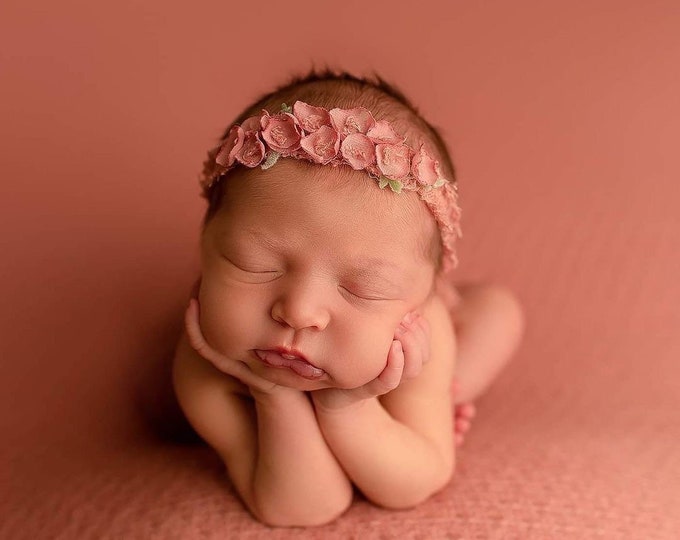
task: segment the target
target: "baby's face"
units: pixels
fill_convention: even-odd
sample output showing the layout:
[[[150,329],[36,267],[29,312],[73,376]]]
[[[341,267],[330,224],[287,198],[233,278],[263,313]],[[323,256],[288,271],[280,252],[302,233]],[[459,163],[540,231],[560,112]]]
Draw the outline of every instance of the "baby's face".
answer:
[[[394,331],[405,314],[421,305],[431,292],[435,265],[424,256],[425,235],[435,231],[427,210],[414,193],[394,194],[369,185],[370,191],[353,182],[376,182],[360,172],[312,165],[284,158],[269,170],[251,169],[226,179],[230,184],[222,207],[206,228],[202,241],[202,281],[199,295],[201,327],[208,342],[228,358],[245,362],[256,374],[275,383],[302,390],[357,387],[377,377],[384,367]],[[349,178],[349,186],[337,181]]]

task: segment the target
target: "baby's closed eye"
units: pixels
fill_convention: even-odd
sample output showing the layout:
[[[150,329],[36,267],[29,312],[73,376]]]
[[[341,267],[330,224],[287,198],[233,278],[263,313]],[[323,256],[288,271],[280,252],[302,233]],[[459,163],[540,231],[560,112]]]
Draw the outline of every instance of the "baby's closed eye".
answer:
[[[360,299],[367,300],[385,300],[386,298],[372,293],[355,289],[355,288],[343,286],[342,285],[338,288],[344,293]]]
[[[385,284],[366,282],[367,283],[348,282],[339,284],[338,288],[343,296],[349,296],[353,298],[365,301],[383,301],[394,300],[397,296],[397,292]]]
[[[267,282],[275,279],[284,273],[277,269],[273,263],[265,261],[261,262],[239,258],[232,256],[222,255],[222,257],[229,265],[230,269],[236,272],[240,277],[244,277],[250,280],[253,279],[259,282]]]

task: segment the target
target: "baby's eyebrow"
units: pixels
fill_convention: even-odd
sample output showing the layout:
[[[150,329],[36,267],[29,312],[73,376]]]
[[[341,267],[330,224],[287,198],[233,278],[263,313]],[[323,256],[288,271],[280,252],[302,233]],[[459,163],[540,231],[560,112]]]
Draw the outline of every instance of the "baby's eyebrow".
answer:
[[[374,282],[378,281],[382,283],[397,287],[403,285],[399,276],[402,269],[396,264],[386,260],[378,258],[367,258],[356,262],[352,269],[351,273],[355,277],[370,282]]]
[[[391,271],[396,271],[400,268],[395,264],[391,262],[384,259],[378,258],[366,258],[362,259],[356,263],[355,267],[359,272],[364,273],[371,273],[376,270]]]
[[[256,228],[246,227],[242,227],[235,233],[231,231],[225,233],[221,235],[220,240],[223,242],[228,241],[238,236],[241,240],[258,244],[267,248],[276,248],[277,246],[275,241],[269,236]]]

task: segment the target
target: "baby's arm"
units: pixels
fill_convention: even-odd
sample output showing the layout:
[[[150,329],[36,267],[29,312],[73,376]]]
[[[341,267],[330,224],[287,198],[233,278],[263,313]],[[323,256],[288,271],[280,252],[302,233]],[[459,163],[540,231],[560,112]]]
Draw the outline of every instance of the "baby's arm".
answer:
[[[431,354],[421,373],[415,378],[401,382],[397,388],[378,399],[374,397],[336,408],[324,406],[323,400],[315,398],[317,416],[326,440],[351,479],[368,498],[377,504],[391,508],[404,508],[416,505],[446,485],[455,469],[455,454],[453,436],[453,407],[450,389],[455,357],[455,340],[448,313],[444,305],[435,297],[425,308],[423,315],[429,322],[431,330]],[[407,364],[414,344],[408,335],[401,338]],[[388,359],[388,370],[393,359]]]
[[[275,526],[316,525],[331,521],[347,509],[352,499],[352,485],[323,439],[309,399],[305,393],[287,388],[259,386],[256,380],[243,380],[254,376],[244,364],[230,361],[211,349],[199,349],[205,358],[198,354],[184,333],[175,356],[173,374],[175,390],[180,404],[188,419],[202,438],[216,450],[224,462],[234,486],[250,511],[261,521]],[[229,369],[244,382],[248,383],[253,402],[246,396],[247,392],[238,393],[239,383],[225,373]],[[189,328],[190,309],[187,320]]]

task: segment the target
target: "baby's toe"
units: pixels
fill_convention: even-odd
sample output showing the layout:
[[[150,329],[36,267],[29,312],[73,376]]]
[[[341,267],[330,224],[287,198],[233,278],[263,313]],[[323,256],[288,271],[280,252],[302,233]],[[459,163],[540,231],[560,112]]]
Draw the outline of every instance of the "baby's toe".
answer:
[[[474,418],[476,414],[476,408],[474,404],[470,403],[463,403],[456,406],[456,416],[465,418],[470,419]]]
[[[455,431],[459,433],[463,433],[467,432],[470,428],[470,421],[464,418],[457,418],[455,421]]]

